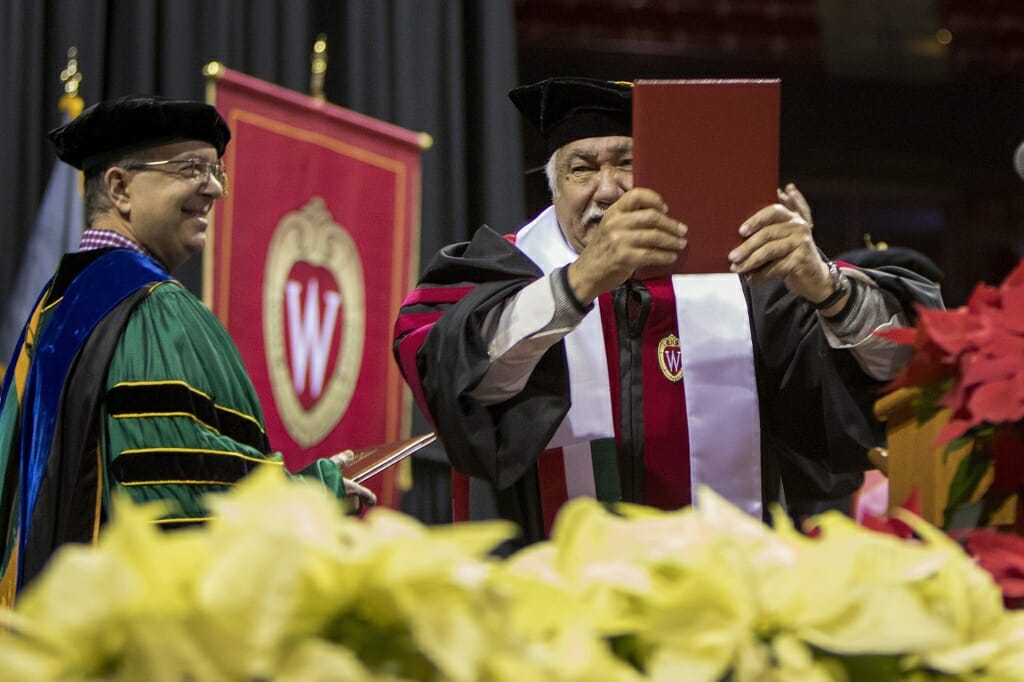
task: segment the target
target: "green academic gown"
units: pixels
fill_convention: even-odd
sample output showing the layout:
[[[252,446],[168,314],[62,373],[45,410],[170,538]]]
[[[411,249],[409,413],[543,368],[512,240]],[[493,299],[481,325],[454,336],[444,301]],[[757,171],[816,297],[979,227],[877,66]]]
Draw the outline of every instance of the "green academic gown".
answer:
[[[270,449],[259,401],[233,340],[211,311],[151,260],[126,249],[105,249],[66,256],[37,307],[40,315],[34,329],[26,332],[5,378],[0,414],[0,530],[5,541],[1,567],[7,583],[16,569],[18,590],[37,574],[57,547],[66,542],[92,542],[111,512],[113,499],[123,492],[133,501],[171,500],[173,510],[158,522],[167,527],[199,522],[207,517],[204,495],[225,491],[259,466],[283,467],[282,457]],[[340,497],[345,493],[338,466],[321,459],[299,474],[319,479]]]

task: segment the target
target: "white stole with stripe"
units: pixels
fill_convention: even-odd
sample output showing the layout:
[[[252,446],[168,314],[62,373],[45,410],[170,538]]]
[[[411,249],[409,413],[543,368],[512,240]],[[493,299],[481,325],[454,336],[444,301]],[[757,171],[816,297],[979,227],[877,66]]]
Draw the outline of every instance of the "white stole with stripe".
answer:
[[[753,516],[762,516],[760,427],[751,333],[745,298],[737,275],[676,275],[672,279],[684,373],[686,412],[690,437],[690,466],[692,491],[705,484]],[[568,495],[593,494],[594,484],[586,442],[615,436],[600,307],[595,305],[579,326],[565,337],[572,406],[548,446],[563,448]],[[552,205],[517,233],[516,246],[534,261],[545,274],[574,261],[577,255],[560,230]]]

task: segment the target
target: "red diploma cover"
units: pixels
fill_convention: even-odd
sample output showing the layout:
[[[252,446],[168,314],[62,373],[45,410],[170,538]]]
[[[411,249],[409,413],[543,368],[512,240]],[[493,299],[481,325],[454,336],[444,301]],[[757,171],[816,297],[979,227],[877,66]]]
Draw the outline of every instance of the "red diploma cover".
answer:
[[[382,472],[430,444],[436,440],[436,434],[431,432],[426,434],[395,442],[370,447],[354,451],[351,462],[343,470],[343,475],[357,483],[361,483]]]
[[[633,95],[634,185],[656,190],[667,204],[669,215],[688,225],[688,245],[674,265],[664,268],[648,268],[636,273],[640,279],[676,274],[729,272],[728,253],[740,243],[739,225],[758,210],[777,201],[779,144],[780,84],[779,80],[637,80]]]

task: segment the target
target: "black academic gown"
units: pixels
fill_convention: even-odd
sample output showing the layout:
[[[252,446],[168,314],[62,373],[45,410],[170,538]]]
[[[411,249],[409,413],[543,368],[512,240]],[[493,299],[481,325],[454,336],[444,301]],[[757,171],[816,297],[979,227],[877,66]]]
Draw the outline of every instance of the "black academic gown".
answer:
[[[555,344],[541,359],[522,392],[500,405],[483,405],[469,395],[488,369],[486,341],[478,334],[484,315],[543,274],[538,267],[508,240],[483,227],[471,241],[447,247],[434,257],[402,310],[396,328],[395,355],[421,407],[433,421],[455,469],[497,490],[497,515],[519,522],[529,542],[545,534],[538,510],[540,492],[536,462],[569,408],[567,365],[563,343]],[[849,352],[830,348],[811,305],[789,293],[780,282],[744,288],[750,317],[761,422],[763,492],[766,501],[778,499],[780,482],[790,509],[811,511],[847,496],[858,488],[869,465],[866,451],[884,442],[884,431],[871,411],[882,384],[865,375]],[[912,304],[939,305],[937,286],[900,267],[866,271],[877,284],[912,310]],[[610,293],[617,326],[654,324],[658,315],[645,283],[630,281]],[[635,461],[644,459],[642,448],[637,453],[635,426],[618,424],[618,445],[623,500],[643,502],[642,486],[631,486]],[[621,392],[638,379],[621,361]],[[640,310],[626,311],[627,300],[639,301]]]

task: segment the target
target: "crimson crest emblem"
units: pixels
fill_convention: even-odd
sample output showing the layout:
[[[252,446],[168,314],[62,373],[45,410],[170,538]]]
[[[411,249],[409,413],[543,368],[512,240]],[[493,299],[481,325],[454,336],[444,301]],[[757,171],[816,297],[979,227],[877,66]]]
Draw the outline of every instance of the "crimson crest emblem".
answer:
[[[350,234],[334,221],[322,198],[314,196],[302,209],[285,214],[276,229],[268,250],[263,289],[263,322],[267,364],[274,399],[286,430],[291,438],[302,447],[310,447],[324,440],[343,417],[352,399],[362,361],[365,332],[365,297],[362,268],[357,248]]]
[[[658,355],[658,364],[663,374],[669,381],[676,382],[680,381],[683,376],[682,354],[679,340],[676,335],[670,334],[660,340],[657,351]]]

